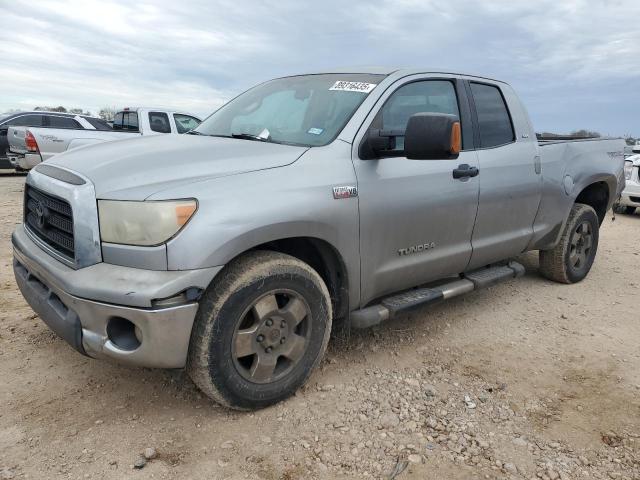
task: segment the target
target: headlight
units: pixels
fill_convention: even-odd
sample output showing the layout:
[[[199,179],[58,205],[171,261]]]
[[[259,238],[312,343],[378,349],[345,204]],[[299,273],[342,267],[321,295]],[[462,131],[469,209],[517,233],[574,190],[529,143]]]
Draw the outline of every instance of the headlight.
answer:
[[[189,220],[197,209],[197,202],[193,200],[147,201],[121,201],[99,200],[98,205],[101,239],[105,242],[130,245],[149,246],[162,244],[174,236]]]
[[[630,180],[632,176],[633,166],[633,162],[625,161],[624,168],[625,179],[628,180]]]

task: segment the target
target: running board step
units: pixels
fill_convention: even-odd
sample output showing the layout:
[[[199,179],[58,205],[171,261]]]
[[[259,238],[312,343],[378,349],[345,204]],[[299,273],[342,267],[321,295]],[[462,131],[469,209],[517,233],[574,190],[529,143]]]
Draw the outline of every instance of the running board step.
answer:
[[[491,286],[503,281],[524,275],[525,269],[522,265],[514,261],[510,261],[507,265],[498,265],[463,274],[463,278],[437,287],[415,289],[385,298],[379,303],[350,313],[351,326],[355,328],[367,328],[392,318],[398,314],[410,311],[416,308],[437,303],[443,300],[457,296],[474,290]]]

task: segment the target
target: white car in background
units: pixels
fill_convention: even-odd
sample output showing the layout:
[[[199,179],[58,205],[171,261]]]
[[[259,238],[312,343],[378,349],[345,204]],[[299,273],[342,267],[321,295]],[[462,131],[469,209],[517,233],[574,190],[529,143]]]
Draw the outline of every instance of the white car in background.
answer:
[[[640,207],[640,145],[636,145],[632,147],[634,154],[626,158],[624,170],[626,182],[626,186],[622,193],[619,204],[620,209],[623,213],[630,214],[635,213],[636,209]]]
[[[92,144],[119,140],[143,136],[165,134],[180,134],[188,132],[200,124],[201,119],[195,115],[185,112],[156,108],[140,108],[125,108],[117,113],[114,118],[112,129],[102,130],[90,128],[9,127],[7,136],[10,150],[9,160],[16,169],[28,170],[57,154],[79,147]]]

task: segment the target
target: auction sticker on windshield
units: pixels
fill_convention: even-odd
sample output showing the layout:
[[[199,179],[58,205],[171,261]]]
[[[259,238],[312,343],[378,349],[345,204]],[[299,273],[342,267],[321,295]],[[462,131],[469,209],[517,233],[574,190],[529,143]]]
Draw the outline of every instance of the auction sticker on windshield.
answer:
[[[368,93],[372,91],[378,84],[364,83],[366,82],[337,81],[329,90],[338,91],[348,91],[355,92]]]

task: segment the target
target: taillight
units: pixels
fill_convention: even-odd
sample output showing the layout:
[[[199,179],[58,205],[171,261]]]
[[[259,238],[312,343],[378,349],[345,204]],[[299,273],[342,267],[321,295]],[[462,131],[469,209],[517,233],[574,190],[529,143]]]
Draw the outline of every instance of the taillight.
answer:
[[[25,136],[25,145],[28,152],[31,152],[38,153],[39,151],[38,145],[34,136],[29,130],[27,130]]]

